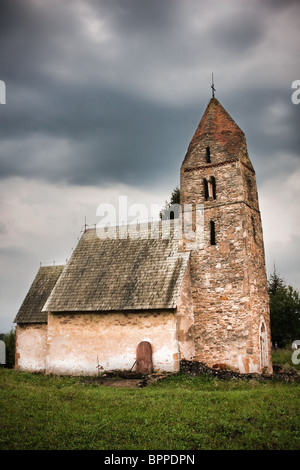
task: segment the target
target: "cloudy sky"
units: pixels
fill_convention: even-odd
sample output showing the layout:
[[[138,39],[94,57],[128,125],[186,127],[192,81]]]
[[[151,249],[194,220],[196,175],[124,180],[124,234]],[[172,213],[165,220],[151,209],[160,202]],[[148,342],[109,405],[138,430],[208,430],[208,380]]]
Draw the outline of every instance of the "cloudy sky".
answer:
[[[6,84],[6,104],[0,104],[0,332],[10,331],[15,316],[41,263],[65,262],[77,241],[84,223],[98,223],[97,207],[105,202],[117,205],[119,196],[127,196],[128,203],[163,204],[179,181],[179,170],[188,145],[211,96],[211,72],[215,77],[216,96],[246,134],[250,157],[256,171],[265,242],[267,268],[269,274],[274,265],[287,282],[300,290],[300,231],[299,214],[300,192],[300,106],[291,102],[293,80],[300,80],[299,48],[300,42],[300,2],[296,0],[65,0],[0,0],[0,79]]]

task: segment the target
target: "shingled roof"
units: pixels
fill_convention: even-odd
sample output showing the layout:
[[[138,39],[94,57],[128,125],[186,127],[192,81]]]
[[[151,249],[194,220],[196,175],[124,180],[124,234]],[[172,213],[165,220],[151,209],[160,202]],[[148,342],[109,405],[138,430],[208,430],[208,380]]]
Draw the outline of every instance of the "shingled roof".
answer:
[[[47,313],[42,311],[43,307],[63,270],[64,266],[59,265],[57,266],[50,266],[40,267],[32,284],[18,312],[14,321],[16,323],[47,323]]]
[[[176,307],[184,274],[190,253],[179,253],[176,231],[168,239],[128,238],[104,239],[97,234],[97,229],[88,229],[80,239],[70,259],[44,307],[44,311],[61,312],[114,311],[156,309],[172,309]]]

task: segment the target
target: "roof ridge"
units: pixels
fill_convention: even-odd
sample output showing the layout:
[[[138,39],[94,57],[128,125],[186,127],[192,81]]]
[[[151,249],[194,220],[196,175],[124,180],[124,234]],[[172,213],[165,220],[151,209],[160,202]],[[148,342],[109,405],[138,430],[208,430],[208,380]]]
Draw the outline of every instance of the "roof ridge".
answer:
[[[180,217],[175,219],[165,220],[150,221],[142,223],[137,223],[119,224],[112,226],[97,226],[86,229],[83,235],[87,232],[96,232],[99,238],[111,238],[122,239],[131,238],[130,234],[135,238],[159,239],[164,238],[169,234],[171,238],[178,238],[180,221]],[[115,234],[115,237],[111,236]]]

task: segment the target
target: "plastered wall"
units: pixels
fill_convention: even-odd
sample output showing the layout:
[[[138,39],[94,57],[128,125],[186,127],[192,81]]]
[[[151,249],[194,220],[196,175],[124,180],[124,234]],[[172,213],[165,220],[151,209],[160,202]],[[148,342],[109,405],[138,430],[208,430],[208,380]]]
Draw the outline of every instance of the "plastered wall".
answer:
[[[154,369],[162,371],[177,371],[179,366],[178,345],[175,314],[167,312],[147,313],[137,312],[117,313],[92,313],[58,314],[50,313],[48,317],[48,340],[46,366],[46,373],[73,375],[95,375],[106,370],[130,370],[134,364],[136,357],[136,348],[141,341],[149,341],[152,347]]]
[[[45,369],[46,343],[47,337],[47,324],[39,324],[23,325],[18,324],[16,331],[16,343],[15,364],[15,368],[19,370],[28,371],[43,372]]]

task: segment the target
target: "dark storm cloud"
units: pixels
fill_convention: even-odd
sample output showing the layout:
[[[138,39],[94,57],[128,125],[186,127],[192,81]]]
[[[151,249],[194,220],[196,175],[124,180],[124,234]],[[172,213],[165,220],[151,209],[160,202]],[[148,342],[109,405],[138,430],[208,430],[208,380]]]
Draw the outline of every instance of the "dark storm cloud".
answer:
[[[299,7],[299,3],[298,0],[285,0],[284,2],[281,0],[265,0],[265,2],[264,2],[268,7],[268,9],[277,9],[281,10],[289,8],[288,7],[296,5],[298,7]]]
[[[122,95],[97,89],[86,92],[76,99],[73,93],[64,95],[63,108],[58,99],[57,108],[53,104],[42,109],[38,107],[29,122],[26,118],[26,109],[14,122],[10,129],[3,126],[1,133],[4,141],[0,155],[2,177],[18,175],[19,176],[35,177],[55,181],[63,180],[79,184],[90,184],[114,180],[140,185],[150,183],[158,169],[162,173],[172,163],[168,157],[178,136],[177,129],[180,133],[180,115],[174,119],[173,111]],[[97,106],[93,105],[97,95]],[[154,165],[159,161],[159,167]],[[177,166],[181,163],[177,160]]]
[[[59,8],[50,9],[51,5],[32,1],[24,3],[9,1],[1,4],[0,42],[2,51],[2,77],[7,85],[7,106],[1,109],[1,138],[4,143],[0,156],[2,176],[24,175],[53,180],[61,180],[83,184],[110,179],[141,184],[153,173],[155,159],[161,160],[165,150],[162,140],[168,138],[168,111],[137,98],[126,90],[116,90],[102,74],[101,70],[107,66],[107,59],[96,51],[91,55],[94,46],[84,36],[83,27],[70,2],[67,6],[59,4]],[[128,2],[125,9],[123,2],[86,2],[95,18],[99,17],[110,24],[120,37],[130,31],[144,35],[143,25],[148,24],[148,30],[159,29],[168,23],[167,9],[162,4],[158,11],[158,2]],[[55,139],[67,142],[65,154],[58,157]],[[122,57],[123,65],[119,61],[113,74],[127,68],[126,57]],[[134,88],[134,69],[132,83]],[[128,47],[131,41],[127,37]],[[95,62],[99,69],[95,71]]]
[[[150,2],[137,0],[128,0],[124,1],[116,0],[103,0],[100,2],[96,0],[89,0],[89,4],[95,15],[109,17],[119,31],[125,32],[129,34],[145,33],[145,29],[152,34],[156,32],[161,33],[164,28],[168,28],[173,22],[177,23],[178,1],[174,0],[171,7],[169,0],[154,0]]]
[[[227,18],[222,18],[219,24],[216,25],[213,37],[213,41],[216,47],[221,49],[222,51],[227,50],[231,55],[236,54],[249,53],[249,49],[250,49],[260,43],[265,33],[264,24],[264,20],[252,11],[247,15],[240,11],[239,13],[231,15]]]
[[[47,74],[44,73],[47,64],[59,50],[55,45],[56,32],[63,29],[63,25],[60,21],[64,15],[60,15],[51,23],[38,6],[33,1],[23,2],[16,0],[4,0],[0,6],[0,37],[1,59],[1,74],[8,86],[11,98],[16,93],[19,99],[26,98],[25,93],[34,92],[37,87],[41,86],[43,81],[47,79]],[[68,31],[65,27],[65,35]]]
[[[267,177],[273,176],[279,172],[283,175],[287,172],[291,170],[287,161],[284,166],[278,166],[277,155],[281,153],[288,154],[299,160],[300,137],[299,130],[300,109],[291,103],[291,93],[289,87],[285,89],[275,88],[271,85],[265,89],[260,90],[247,88],[247,94],[243,93],[243,89],[238,92],[232,92],[226,96],[226,106],[224,105],[245,133],[247,141],[249,154],[258,175],[261,180]],[[282,104],[282,113],[280,114],[281,106]]]
[[[217,97],[246,135],[250,157],[255,167],[262,206],[267,261],[272,270],[273,261],[287,281],[299,287],[299,261],[295,255],[299,240],[298,212],[299,178],[299,107],[291,103],[292,81],[300,78],[298,55],[300,0],[255,0],[248,2],[233,0],[48,0],[0,0],[0,79],[6,83],[6,105],[0,105],[0,182],[2,190],[0,211],[1,263],[1,316],[7,326],[1,331],[7,331],[32,280],[40,260],[48,260],[69,252],[74,234],[86,213],[93,223],[97,205],[103,200],[112,202],[125,189],[134,201],[144,197],[150,201],[157,193],[162,200],[179,181],[179,169],[189,143],[210,98],[211,73],[214,72]]]
[[[253,75],[240,72],[259,53],[259,46],[265,41],[272,23],[272,14],[295,7],[294,2],[286,2],[285,9],[276,2],[256,3],[243,5],[239,2],[228,2],[225,7],[222,2],[170,1],[111,0],[76,2],[53,2],[8,0],[1,3],[0,27],[1,77],[7,84],[7,105],[0,107],[0,136],[2,143],[0,153],[1,177],[17,175],[78,184],[109,184],[114,181],[140,186],[148,186],[162,183],[164,175],[176,178],[184,153],[209,99],[209,76],[214,65],[218,82],[217,95],[245,132],[254,152],[254,165],[257,154],[265,163],[281,150],[293,153],[299,148],[298,118],[299,111],[290,101],[290,82],[282,89],[282,83],[266,84],[266,71],[256,70],[256,83],[253,83]],[[269,122],[265,110],[280,101],[290,103],[289,115],[277,116],[277,125],[290,131],[270,135],[266,131]],[[199,87],[195,88],[195,77],[199,74]],[[278,73],[284,73],[278,65]]]

